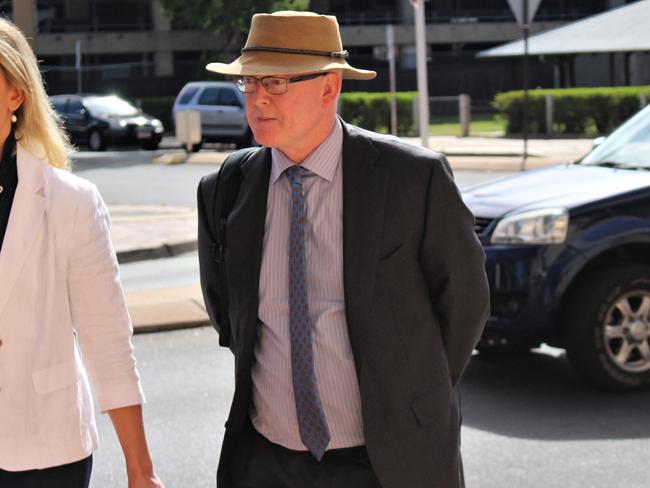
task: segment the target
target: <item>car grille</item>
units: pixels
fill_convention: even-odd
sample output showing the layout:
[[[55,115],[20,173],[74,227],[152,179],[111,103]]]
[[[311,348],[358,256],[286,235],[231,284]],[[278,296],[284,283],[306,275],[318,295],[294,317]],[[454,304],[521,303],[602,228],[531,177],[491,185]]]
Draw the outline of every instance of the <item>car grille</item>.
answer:
[[[483,235],[494,219],[478,217],[475,217],[475,222],[474,229],[478,236],[479,235]]]

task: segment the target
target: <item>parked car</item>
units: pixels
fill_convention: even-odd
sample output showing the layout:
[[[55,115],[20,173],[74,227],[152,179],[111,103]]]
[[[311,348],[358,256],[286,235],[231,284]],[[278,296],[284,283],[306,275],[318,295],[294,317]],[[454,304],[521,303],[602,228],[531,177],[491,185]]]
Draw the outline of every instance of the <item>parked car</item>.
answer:
[[[172,111],[174,119],[177,111],[190,110],[200,111],[201,123],[201,142],[234,142],[238,148],[251,146],[255,144],[252,132],[246,120],[245,97],[236,87],[234,83],[230,82],[201,81],[187,83],[181,90],[176,98]],[[193,148],[194,151],[199,149],[200,145]]]
[[[476,230],[487,255],[486,268],[491,287],[492,311],[479,346],[482,354],[497,354],[500,349],[527,349],[543,343],[564,348],[575,369],[594,385],[608,390],[628,390],[650,386],[650,107],[646,107],[620,127],[586,156],[577,162],[519,174],[474,186],[463,191],[463,198],[476,217]]]
[[[49,98],[54,109],[62,119],[73,143],[79,145],[88,145],[91,150],[98,151],[104,150],[107,146],[122,145],[138,145],[148,150],[157,149],[162,138],[164,129],[160,120],[146,114],[128,102],[115,95],[57,95]]]

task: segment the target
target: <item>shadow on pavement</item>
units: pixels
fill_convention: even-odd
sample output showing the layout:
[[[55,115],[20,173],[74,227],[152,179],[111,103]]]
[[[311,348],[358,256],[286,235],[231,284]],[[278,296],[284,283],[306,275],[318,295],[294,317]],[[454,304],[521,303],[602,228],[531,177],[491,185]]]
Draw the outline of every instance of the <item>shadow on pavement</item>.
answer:
[[[502,435],[529,439],[552,440],[629,439],[650,438],[650,392],[637,392],[621,394],[605,393],[595,390],[582,381],[572,369],[565,355],[558,357],[536,352],[530,354],[483,357],[474,356],[463,378],[461,387],[464,425]]]

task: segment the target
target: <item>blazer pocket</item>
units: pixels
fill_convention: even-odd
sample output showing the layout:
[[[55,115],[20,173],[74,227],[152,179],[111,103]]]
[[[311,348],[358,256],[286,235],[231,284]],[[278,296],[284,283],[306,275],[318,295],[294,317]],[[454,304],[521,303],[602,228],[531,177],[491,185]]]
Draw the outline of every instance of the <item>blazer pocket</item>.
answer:
[[[75,360],[72,359],[32,373],[33,384],[37,393],[44,396],[37,399],[33,414],[30,420],[38,428],[41,439],[45,444],[58,444],[79,438],[81,430],[81,411],[83,398],[74,386],[80,381],[81,372]]]
[[[420,426],[425,426],[440,422],[443,426],[447,421],[444,417],[448,415],[450,404],[450,391],[451,387],[450,379],[443,377],[431,388],[425,392],[415,397],[411,402],[411,408],[417,421]]]
[[[80,371],[74,359],[60,363],[45,369],[39,370],[32,373],[33,384],[36,391],[41,394],[47,394],[65,388],[74,384],[80,379]]]
[[[379,268],[390,267],[393,263],[398,263],[405,257],[408,246],[403,242],[382,256],[379,261]]]

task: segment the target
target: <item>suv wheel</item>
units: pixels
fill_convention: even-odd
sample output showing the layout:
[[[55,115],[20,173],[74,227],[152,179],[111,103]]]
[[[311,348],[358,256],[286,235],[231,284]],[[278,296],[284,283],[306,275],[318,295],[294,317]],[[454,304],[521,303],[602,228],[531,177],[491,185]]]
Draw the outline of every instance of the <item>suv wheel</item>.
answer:
[[[106,146],[104,138],[100,131],[94,130],[89,133],[88,139],[88,144],[89,148],[93,151],[101,151],[105,150]]]
[[[639,263],[629,263],[621,266],[604,269],[590,276],[575,293],[568,306],[564,325],[568,358],[578,371],[594,385],[607,390],[620,391],[636,389],[650,386],[650,266]]]

